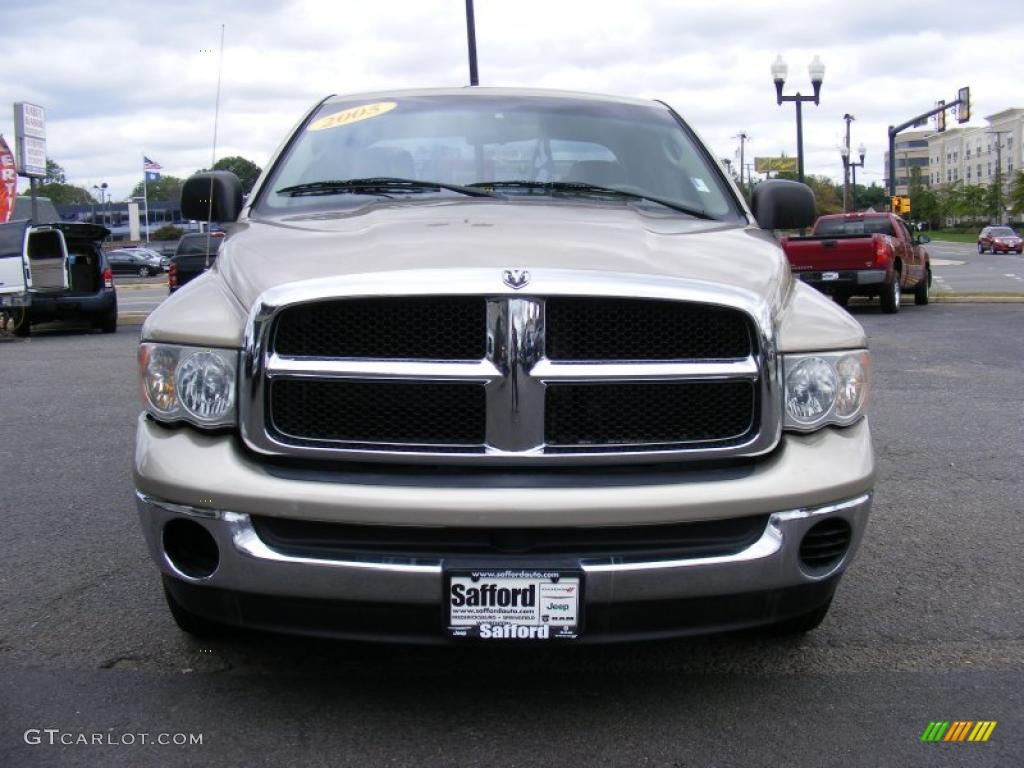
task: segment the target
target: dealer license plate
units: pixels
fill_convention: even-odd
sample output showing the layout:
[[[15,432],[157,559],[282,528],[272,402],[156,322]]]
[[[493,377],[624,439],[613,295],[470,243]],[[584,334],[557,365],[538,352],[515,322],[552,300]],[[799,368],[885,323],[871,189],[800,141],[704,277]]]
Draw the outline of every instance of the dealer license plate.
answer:
[[[459,638],[515,640],[573,639],[579,637],[582,579],[579,573],[542,570],[455,571],[448,574],[446,598],[449,636]]]
[[[839,272],[822,272],[822,281],[834,281],[839,279]]]

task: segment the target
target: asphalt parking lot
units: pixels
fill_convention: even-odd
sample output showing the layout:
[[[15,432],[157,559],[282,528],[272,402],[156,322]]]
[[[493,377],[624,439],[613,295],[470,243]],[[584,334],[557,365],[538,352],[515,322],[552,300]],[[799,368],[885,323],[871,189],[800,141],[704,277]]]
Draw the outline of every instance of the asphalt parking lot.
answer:
[[[1020,561],[1024,540],[1024,418],[1020,408],[1024,366],[1024,304],[940,304],[883,315],[874,304],[852,308],[870,334],[874,367],[871,418],[879,467],[875,506],[863,549],[843,583],[823,627],[800,639],[778,639],[759,633],[638,645],[549,649],[407,648],[248,635],[205,645],[179,633],[165,609],[155,568],[148,559],[132,505],[131,458],[137,402],[134,363],[138,327],[123,327],[115,336],[54,330],[0,344],[0,465],[4,466],[0,558],[0,765],[391,765],[625,765],[668,766],[787,765],[1010,766],[1024,763],[1024,581]],[[25,743],[29,729],[91,734],[202,734],[202,745]],[[919,737],[932,720],[995,720],[999,723],[987,743],[922,743]]]

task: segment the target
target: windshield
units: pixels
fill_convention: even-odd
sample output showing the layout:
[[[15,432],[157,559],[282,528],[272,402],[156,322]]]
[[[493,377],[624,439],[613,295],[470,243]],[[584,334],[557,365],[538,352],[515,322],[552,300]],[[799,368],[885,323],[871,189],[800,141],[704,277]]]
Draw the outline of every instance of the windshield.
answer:
[[[740,213],[718,170],[694,138],[662,104],[638,105],[553,96],[457,95],[395,96],[393,100],[333,101],[323,104],[303,127],[277,163],[255,206],[257,211],[272,214],[364,206],[374,202],[488,196],[503,199],[547,198],[599,204],[633,205],[674,216],[686,211],[712,218],[734,217]]]
[[[999,227],[990,229],[990,235],[996,237],[1010,237],[1015,236],[1015,232],[1011,228],[1007,227]]]
[[[878,233],[891,236],[895,236],[890,220],[886,217],[879,217],[875,218],[845,219],[821,219],[813,230],[813,235],[861,235]]]

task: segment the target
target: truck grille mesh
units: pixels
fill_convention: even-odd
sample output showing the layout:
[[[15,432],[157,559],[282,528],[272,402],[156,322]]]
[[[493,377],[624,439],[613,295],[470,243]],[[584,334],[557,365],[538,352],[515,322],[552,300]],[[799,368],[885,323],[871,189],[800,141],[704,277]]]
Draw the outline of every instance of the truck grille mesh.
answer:
[[[274,346],[279,355],[302,357],[459,360],[479,360],[484,356],[486,343],[485,300],[479,297],[443,296],[439,297],[395,297],[325,301],[299,305],[283,310],[277,321]]]
[[[545,434],[547,443],[556,447],[573,447],[615,445],[654,446],[683,443],[732,441],[749,433],[754,425],[754,388],[750,382],[652,382],[648,383],[571,384],[549,386],[546,393]]]
[[[751,340],[745,316],[734,309],[667,301],[573,297],[548,299],[546,303],[546,340],[548,357],[553,360],[613,360],[617,361],[640,360],[729,359],[744,358],[751,354]]]
[[[419,382],[372,382],[281,380],[273,383],[270,392],[271,424],[276,431],[286,438],[354,443],[385,443],[431,445],[482,445],[484,441],[485,409],[484,388],[478,384]]]

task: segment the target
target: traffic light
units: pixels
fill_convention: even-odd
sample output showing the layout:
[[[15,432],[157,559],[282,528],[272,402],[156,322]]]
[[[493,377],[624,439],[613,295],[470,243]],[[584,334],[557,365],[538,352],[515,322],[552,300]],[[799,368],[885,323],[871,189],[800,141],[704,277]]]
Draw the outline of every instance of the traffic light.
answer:
[[[891,212],[898,215],[908,214],[911,210],[911,202],[909,196],[891,196]]]
[[[946,116],[945,109],[943,109],[936,114],[937,128],[938,133],[946,130]],[[943,100],[937,101],[937,107],[945,107],[945,101]]]
[[[970,87],[965,87],[958,90],[958,99],[960,103],[958,107],[958,123],[965,123],[969,121],[970,117]]]

